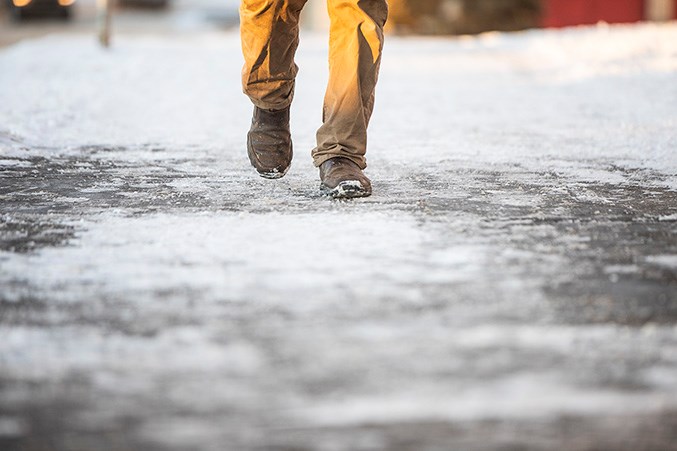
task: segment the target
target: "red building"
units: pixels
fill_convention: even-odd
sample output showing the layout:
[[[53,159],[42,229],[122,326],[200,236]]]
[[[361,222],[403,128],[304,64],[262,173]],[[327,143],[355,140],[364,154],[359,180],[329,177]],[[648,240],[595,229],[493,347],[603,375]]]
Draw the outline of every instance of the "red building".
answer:
[[[677,0],[543,0],[544,10],[542,25],[546,27],[559,27],[589,24],[594,24],[600,21],[611,23],[627,23],[645,20],[668,20],[677,19]]]

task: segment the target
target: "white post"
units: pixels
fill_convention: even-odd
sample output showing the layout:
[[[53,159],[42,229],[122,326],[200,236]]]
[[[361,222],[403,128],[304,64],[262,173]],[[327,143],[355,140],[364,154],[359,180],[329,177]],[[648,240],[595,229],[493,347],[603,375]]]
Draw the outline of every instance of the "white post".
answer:
[[[675,0],[647,0],[645,4],[645,16],[647,20],[656,21],[668,21],[675,17]]]
[[[103,47],[107,48],[110,46],[112,5],[113,0],[97,0],[97,17],[99,41]]]

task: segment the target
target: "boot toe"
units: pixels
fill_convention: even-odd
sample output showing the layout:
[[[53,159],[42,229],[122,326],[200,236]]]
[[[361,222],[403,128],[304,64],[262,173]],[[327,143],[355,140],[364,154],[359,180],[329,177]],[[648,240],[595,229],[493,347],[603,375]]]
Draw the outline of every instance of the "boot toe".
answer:
[[[349,180],[340,182],[335,188],[330,188],[325,185],[320,186],[323,193],[333,198],[338,199],[350,198],[367,197],[371,195],[371,187],[367,185],[366,187],[360,180]]]
[[[252,165],[257,171],[261,177],[272,179],[281,178],[286,174],[290,167],[292,160],[292,155],[291,142],[287,143],[283,142],[281,146],[275,146],[271,148],[267,146],[258,146],[252,142],[253,140],[250,133],[248,140],[248,153],[249,159]]]
[[[320,166],[320,175],[322,182],[320,189],[325,194],[335,198],[353,198],[370,196],[372,192],[370,180],[363,173],[359,166],[346,158],[337,157],[327,161]]]

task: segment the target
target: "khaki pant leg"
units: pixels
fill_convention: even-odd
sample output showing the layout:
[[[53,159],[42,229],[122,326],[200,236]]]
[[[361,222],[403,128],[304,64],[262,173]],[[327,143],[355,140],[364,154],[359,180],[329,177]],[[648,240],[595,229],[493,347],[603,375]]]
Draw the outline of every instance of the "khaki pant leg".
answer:
[[[295,78],[299,69],[294,62],[295,52],[298,46],[299,16],[302,9],[307,0],[242,0],[240,5],[241,41],[245,63],[242,73],[243,90],[256,106],[265,109],[283,109],[290,105],[293,99]]]
[[[367,129],[374,105],[374,94],[377,81],[383,44],[383,30],[387,17],[388,9],[386,0],[327,0],[331,22],[329,63],[330,67],[329,81],[323,108],[323,124],[317,134],[317,146],[313,151],[313,157],[316,167],[331,158],[339,156],[349,158],[364,169],[366,165]]]

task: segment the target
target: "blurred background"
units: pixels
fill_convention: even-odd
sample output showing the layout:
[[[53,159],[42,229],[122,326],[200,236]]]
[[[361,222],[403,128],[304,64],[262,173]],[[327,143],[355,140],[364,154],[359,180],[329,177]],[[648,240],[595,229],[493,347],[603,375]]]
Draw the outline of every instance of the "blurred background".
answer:
[[[238,23],[238,10],[239,0],[110,0],[113,14],[112,29],[114,34],[154,33],[197,32],[236,27]],[[101,8],[97,6],[97,0],[0,0],[0,45],[8,45],[27,38],[32,38],[55,33],[95,33],[97,26],[97,10]]]
[[[646,20],[670,20],[676,18],[677,0],[396,0],[391,2],[391,26],[397,31],[403,33],[444,34],[470,34],[493,30],[510,31],[541,27],[560,27],[593,24],[602,21],[610,23],[628,23]]]
[[[677,19],[677,0],[389,0],[391,10],[389,32],[400,34],[473,34],[491,30],[510,31],[541,27],[560,27],[592,24],[602,21],[609,23],[629,23],[641,21],[661,21]],[[209,29],[227,29],[237,26],[237,11],[239,0],[110,0],[114,11],[114,33],[155,33],[189,31],[203,31]],[[0,0],[0,45],[7,45],[20,40],[56,32],[90,32],[96,28],[97,0]],[[327,27],[326,8],[324,0],[310,0],[304,13],[304,27],[321,29]]]

